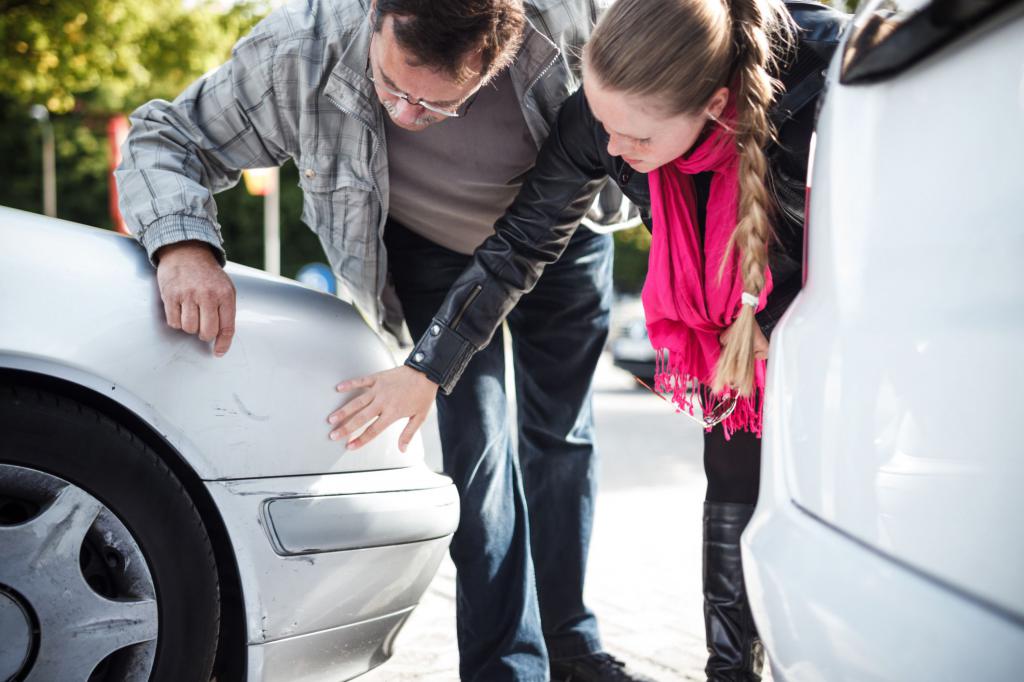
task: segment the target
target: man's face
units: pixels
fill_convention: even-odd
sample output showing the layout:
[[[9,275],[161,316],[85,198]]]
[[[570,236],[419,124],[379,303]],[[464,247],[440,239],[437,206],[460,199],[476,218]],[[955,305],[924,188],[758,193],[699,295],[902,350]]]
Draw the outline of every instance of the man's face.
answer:
[[[470,55],[467,65],[476,74],[464,83],[457,83],[449,74],[423,66],[413,66],[416,60],[399,45],[394,35],[394,16],[388,15],[383,19],[381,31],[373,34],[370,46],[370,66],[377,95],[394,123],[404,129],[417,132],[448,117],[422,106],[425,103],[436,109],[454,112],[478,90],[483,80],[479,70],[479,55]],[[406,99],[394,93],[405,94]]]

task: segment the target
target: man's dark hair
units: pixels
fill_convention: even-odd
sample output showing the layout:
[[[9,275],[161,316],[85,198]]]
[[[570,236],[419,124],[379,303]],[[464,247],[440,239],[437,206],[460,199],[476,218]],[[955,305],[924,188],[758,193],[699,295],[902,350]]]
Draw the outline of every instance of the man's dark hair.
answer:
[[[374,30],[380,33],[385,16],[393,16],[393,31],[398,44],[424,66],[446,73],[459,82],[467,81],[472,75],[464,65],[467,57],[476,51],[480,53],[482,74],[487,78],[501,70],[512,61],[520,43],[526,20],[522,0],[377,0],[374,21]]]

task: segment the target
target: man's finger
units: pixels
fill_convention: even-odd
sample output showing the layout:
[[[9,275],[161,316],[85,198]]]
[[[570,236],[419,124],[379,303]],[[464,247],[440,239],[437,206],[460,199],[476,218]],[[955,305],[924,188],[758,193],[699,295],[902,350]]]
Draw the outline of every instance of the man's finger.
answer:
[[[413,415],[408,421],[399,438],[399,450],[404,453],[414,436],[425,421],[425,417],[420,415]]]
[[[181,329],[189,334],[197,334],[199,327],[199,311],[196,304],[185,300],[181,305]]]
[[[214,346],[214,352],[216,356],[221,356],[227,352],[230,347],[235,331],[235,301],[233,295],[227,300],[222,302],[219,307],[219,328],[216,340]]]
[[[199,337],[202,341],[207,342],[213,341],[216,337],[220,326],[218,306],[214,303],[208,301],[203,303],[199,307]]]
[[[345,392],[361,388],[368,388],[374,385],[376,380],[375,375],[371,375],[363,377],[347,380],[337,385],[335,389],[339,392]]]
[[[181,305],[179,300],[176,298],[170,300],[164,299],[164,305],[165,315],[168,326],[179,331],[181,328]]]
[[[331,432],[330,437],[333,440],[338,440],[345,436],[348,436],[354,433],[371,421],[381,415],[381,406],[371,401],[370,403],[360,410],[338,422],[336,428]]]

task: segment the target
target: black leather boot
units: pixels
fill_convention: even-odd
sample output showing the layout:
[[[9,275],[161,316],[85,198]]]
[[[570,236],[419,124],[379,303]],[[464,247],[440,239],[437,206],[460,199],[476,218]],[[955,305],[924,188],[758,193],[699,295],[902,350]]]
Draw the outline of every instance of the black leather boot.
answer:
[[[739,543],[740,537],[753,512],[753,504],[706,502],[704,506],[703,533],[703,567],[704,611],[707,647],[709,656],[705,671],[709,682],[745,682],[761,680],[764,654],[751,614],[744,584]]]

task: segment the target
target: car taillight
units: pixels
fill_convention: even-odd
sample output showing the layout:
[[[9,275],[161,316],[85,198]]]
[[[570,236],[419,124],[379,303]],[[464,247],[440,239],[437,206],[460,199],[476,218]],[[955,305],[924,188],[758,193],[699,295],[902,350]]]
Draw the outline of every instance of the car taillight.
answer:
[[[810,203],[816,142],[816,132],[813,132],[810,140],[806,183],[805,187],[804,228],[803,250],[802,261],[802,286],[806,285],[808,273],[809,233]]]

